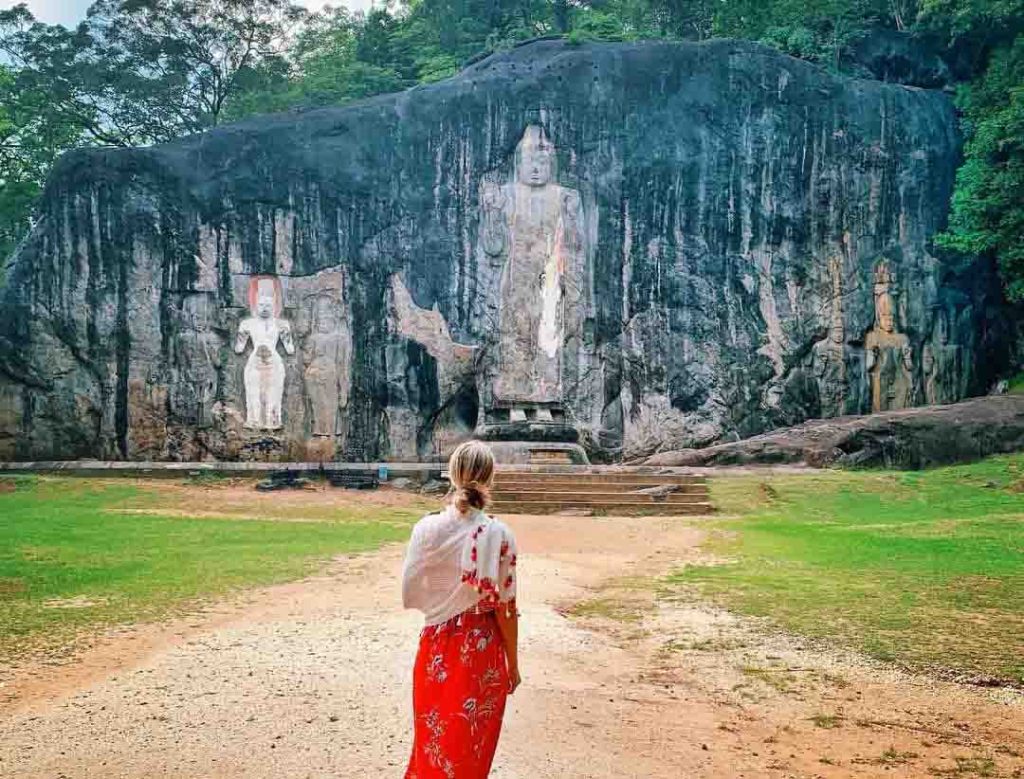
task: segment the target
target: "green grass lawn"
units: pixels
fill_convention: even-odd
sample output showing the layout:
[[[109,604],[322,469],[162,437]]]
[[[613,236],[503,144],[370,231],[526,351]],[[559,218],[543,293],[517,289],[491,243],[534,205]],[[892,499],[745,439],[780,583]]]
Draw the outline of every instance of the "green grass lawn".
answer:
[[[126,483],[50,478],[0,479],[0,656],[64,646],[83,628],[161,618],[201,600],[237,589],[302,577],[335,554],[370,550],[385,542],[404,539],[412,522],[424,513],[418,509],[370,505],[363,511],[349,499],[335,510],[327,505],[303,510],[303,522],[242,518],[235,509],[234,518],[182,516],[176,508],[180,495]],[[207,487],[210,505],[217,507],[217,487]],[[287,493],[264,508],[288,503]],[[202,504],[203,495],[189,497]]]
[[[1024,679],[1024,455],[991,458],[980,463],[921,472],[825,472],[804,476],[738,476],[712,479],[712,497],[722,514],[709,547],[728,563],[682,570],[671,581],[694,586],[723,606],[744,613],[768,617],[787,629],[804,635],[838,640],[877,657],[917,667],[940,667],[1020,682]]]
[[[1024,394],[1024,373],[1017,374],[1009,380],[1008,389],[1008,394]]]

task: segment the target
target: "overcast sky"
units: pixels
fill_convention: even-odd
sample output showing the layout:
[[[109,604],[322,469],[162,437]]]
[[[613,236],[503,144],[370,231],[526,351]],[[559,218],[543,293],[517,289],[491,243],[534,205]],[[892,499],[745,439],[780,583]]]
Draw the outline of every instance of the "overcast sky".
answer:
[[[27,0],[27,4],[30,10],[37,19],[52,24],[59,23],[68,26],[73,26],[83,19],[88,8],[94,0]],[[364,10],[372,6],[372,0],[335,0],[332,5],[344,5],[353,10]],[[317,10],[327,3],[322,0],[296,0],[312,10]],[[16,5],[22,0],[0,0],[0,8],[7,9]]]

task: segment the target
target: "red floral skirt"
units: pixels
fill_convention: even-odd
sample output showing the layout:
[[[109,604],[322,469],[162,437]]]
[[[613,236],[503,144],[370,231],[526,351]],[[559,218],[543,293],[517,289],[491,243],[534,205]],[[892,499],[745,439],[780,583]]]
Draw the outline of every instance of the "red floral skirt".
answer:
[[[440,625],[423,628],[414,670],[413,703],[415,719],[414,745],[405,777],[409,779],[486,779],[492,763],[499,737],[509,684],[504,647],[494,613],[471,610]]]

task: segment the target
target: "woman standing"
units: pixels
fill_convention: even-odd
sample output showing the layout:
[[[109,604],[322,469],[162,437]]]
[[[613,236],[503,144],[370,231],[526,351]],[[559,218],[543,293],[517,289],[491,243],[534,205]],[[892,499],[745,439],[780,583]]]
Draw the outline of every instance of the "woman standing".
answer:
[[[418,609],[426,615],[414,671],[413,702],[415,721],[414,746],[405,779],[486,779],[497,747],[506,700],[520,683],[517,658],[518,617],[515,604],[516,580],[516,548],[513,533],[502,523],[484,514],[494,476],[494,458],[487,445],[473,440],[457,447],[449,461],[449,477],[454,488],[446,510],[424,517],[414,527],[403,571],[403,606]]]

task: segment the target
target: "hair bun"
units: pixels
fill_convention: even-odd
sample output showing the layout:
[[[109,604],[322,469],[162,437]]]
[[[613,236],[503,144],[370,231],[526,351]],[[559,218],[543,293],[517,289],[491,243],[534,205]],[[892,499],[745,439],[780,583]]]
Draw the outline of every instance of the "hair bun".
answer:
[[[489,502],[494,470],[494,462],[492,453],[486,445],[478,441],[470,441],[458,446],[449,459],[449,475],[452,485],[452,501],[459,513],[465,513],[472,509],[482,510]]]
[[[470,508],[482,510],[486,505],[489,500],[489,490],[485,487],[477,482],[470,482],[455,489],[454,498],[454,502],[457,509],[463,513],[467,512]]]

